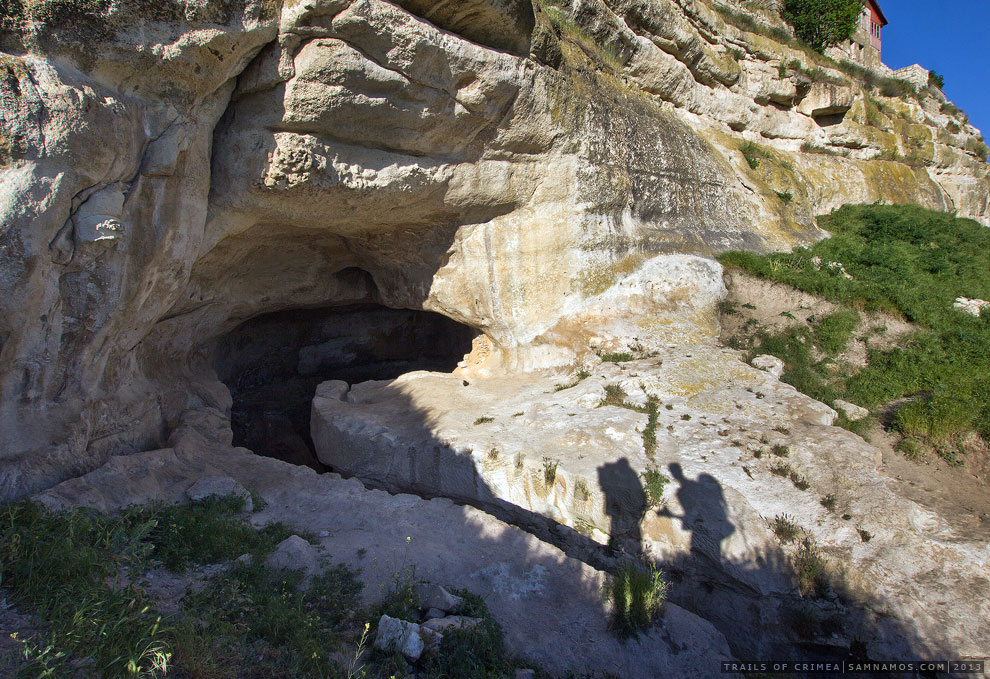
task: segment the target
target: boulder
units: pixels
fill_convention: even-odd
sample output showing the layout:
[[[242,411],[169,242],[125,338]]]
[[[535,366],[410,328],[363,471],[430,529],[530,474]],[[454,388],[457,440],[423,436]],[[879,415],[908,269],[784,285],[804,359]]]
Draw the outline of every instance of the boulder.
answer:
[[[849,420],[854,421],[862,420],[870,415],[870,411],[867,409],[857,405],[841,400],[834,400],[834,407],[838,410],[842,411]]]
[[[301,572],[306,580],[316,573],[319,567],[319,558],[316,548],[303,538],[297,535],[293,535],[279,543],[266,560],[266,565],[275,569]]]
[[[416,662],[424,651],[424,642],[420,635],[419,626],[414,623],[391,617],[384,614],[379,621],[374,647],[375,648],[386,653],[399,652],[410,662]]]

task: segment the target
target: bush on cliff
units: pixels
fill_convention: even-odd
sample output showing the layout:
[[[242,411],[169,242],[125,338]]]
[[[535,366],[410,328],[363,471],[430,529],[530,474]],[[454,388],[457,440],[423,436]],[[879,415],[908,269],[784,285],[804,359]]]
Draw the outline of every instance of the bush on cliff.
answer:
[[[823,51],[827,48],[838,44],[852,35],[864,6],[864,0],[785,0],[783,16],[794,28],[797,36],[818,51]]]

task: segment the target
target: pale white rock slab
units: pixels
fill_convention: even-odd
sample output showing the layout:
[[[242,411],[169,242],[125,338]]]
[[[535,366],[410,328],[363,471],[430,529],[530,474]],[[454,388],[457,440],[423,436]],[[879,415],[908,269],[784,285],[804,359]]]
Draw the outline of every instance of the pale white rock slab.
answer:
[[[854,421],[862,420],[870,415],[870,411],[867,409],[852,403],[842,400],[835,400],[833,404],[835,408],[843,412],[849,420]]]
[[[751,364],[755,367],[770,373],[776,378],[780,378],[785,368],[784,362],[776,356],[768,355],[760,355],[755,357],[751,360]]]

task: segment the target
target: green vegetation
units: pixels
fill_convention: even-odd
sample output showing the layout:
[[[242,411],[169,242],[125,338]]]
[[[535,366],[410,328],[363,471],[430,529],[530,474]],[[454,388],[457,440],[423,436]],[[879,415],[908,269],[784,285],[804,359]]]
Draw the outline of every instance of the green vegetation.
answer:
[[[793,194],[790,191],[784,192],[775,191],[776,194],[780,199],[783,203],[788,204],[792,202],[793,198]]]
[[[82,508],[58,514],[26,502],[0,507],[0,578],[19,608],[45,621],[38,633],[24,640],[24,663],[19,676],[32,677],[73,676],[71,668],[90,664],[106,678],[171,676],[180,677],[235,677],[237,668],[252,667],[250,677],[310,676],[315,677],[343,676],[330,657],[345,613],[355,608],[359,585],[351,572],[339,566],[316,578],[304,594],[294,588],[299,576],[272,572],[260,563],[290,531],[277,523],[255,532],[238,513],[244,504],[240,498],[217,498],[190,505],[131,509],[111,518]],[[184,597],[179,614],[167,617],[160,612],[140,575],[157,564],[178,572],[195,565],[228,561],[246,552],[254,557],[247,563],[238,563],[210,578],[201,592]]]
[[[771,465],[770,470],[772,474],[785,478],[789,476],[793,471],[789,464],[780,462]]]
[[[762,330],[736,343],[754,354],[770,353],[785,361],[784,380],[811,396],[830,403],[839,398],[871,408],[903,397],[914,397],[896,416],[894,426],[904,434],[929,443],[948,459],[955,459],[961,439],[972,430],[987,438],[990,433],[990,318],[975,318],[952,308],[956,297],[990,299],[990,232],[975,222],[912,206],[847,206],[818,220],[834,236],[809,248],[798,248],[793,253],[765,255],[737,252],[722,255],[722,263],[826,298],[844,307],[811,327],[795,326],[773,334]],[[833,360],[859,323],[857,310],[880,311],[903,317],[920,328],[890,349],[870,348],[865,368],[837,370]],[[850,279],[837,267],[815,266],[814,256],[825,262],[841,262]]]
[[[988,160],[988,147],[982,138],[971,138],[967,140],[966,150],[972,153],[985,162]]]
[[[801,531],[797,524],[793,520],[792,518],[785,514],[780,514],[768,522],[769,527],[777,539],[783,544],[787,544],[795,541],[799,535]]]
[[[646,568],[636,563],[626,563],[607,578],[605,585],[605,595],[612,607],[611,627],[621,637],[637,636],[639,632],[648,629],[659,612],[667,591],[667,584],[662,572],[653,565]]]
[[[582,369],[578,371],[574,380],[568,383],[560,384],[555,386],[555,391],[561,391],[572,388],[591,375],[592,374]]]
[[[826,569],[827,564],[820,550],[809,537],[805,537],[794,557],[794,565],[799,584],[800,590],[803,596],[809,596],[822,595],[828,584]]]
[[[799,490],[805,491],[810,488],[810,484],[806,477],[794,471],[790,471],[789,477],[795,487]]]
[[[543,476],[544,482],[547,487],[552,487],[555,483],[559,462],[548,457],[543,457],[542,462]]]
[[[609,384],[604,387],[604,391],[605,395],[600,405],[605,406],[613,406],[624,407],[627,394],[621,386],[616,384]]]
[[[489,416],[483,416],[476,419],[473,423],[476,426],[488,423],[494,422],[494,418]]]
[[[928,77],[928,84],[930,87],[934,87],[940,90],[944,89],[945,84],[944,77],[933,70],[930,70]]]
[[[636,358],[632,353],[626,352],[603,352],[598,355],[602,362],[609,362],[616,363],[632,361]]]
[[[740,146],[740,150],[747,162],[752,169],[757,169],[760,165],[761,159],[770,158],[771,154],[767,149],[751,141],[746,141]]]
[[[785,0],[783,16],[794,28],[797,36],[813,48],[822,52],[827,48],[838,44],[852,35],[864,5],[864,0]]]
[[[600,44],[580,26],[572,20],[567,11],[559,0],[534,0],[534,4],[538,9],[539,13],[545,16],[560,39],[576,46],[591,61],[607,66],[614,71],[621,71],[623,65],[621,57],[613,47]]]
[[[212,578],[201,593],[188,595],[183,602],[184,617],[177,630],[182,644],[177,646],[176,664],[188,674],[212,667],[217,676],[232,676],[227,668],[246,662],[254,663],[254,676],[303,676],[317,678],[342,677],[341,668],[332,661],[330,654],[339,643],[337,631],[347,615],[358,607],[357,598],[362,586],[351,571],[342,566],[337,566],[314,578],[306,590],[299,589],[300,574],[273,571],[258,561],[247,564],[237,564],[229,570]]]
[[[423,664],[426,676],[437,679],[497,679],[504,676],[511,676],[514,663],[507,657],[504,647],[502,630],[491,614],[482,598],[465,590],[455,590],[455,594],[464,600],[458,614],[481,619],[483,623],[473,628],[445,630],[437,655],[427,655]]]
[[[837,504],[837,500],[834,494],[827,494],[820,499],[820,503],[826,510],[830,512],[834,510]]]
[[[666,485],[670,482],[670,478],[665,475],[657,468],[653,466],[649,466],[641,475],[644,483],[644,490],[646,497],[647,508],[651,508],[656,509],[661,507],[663,503],[663,495]]]
[[[648,417],[647,425],[644,429],[642,435],[645,454],[651,459],[654,457],[657,445],[656,430],[658,423],[658,418],[660,401],[655,395],[648,395],[645,410]]]

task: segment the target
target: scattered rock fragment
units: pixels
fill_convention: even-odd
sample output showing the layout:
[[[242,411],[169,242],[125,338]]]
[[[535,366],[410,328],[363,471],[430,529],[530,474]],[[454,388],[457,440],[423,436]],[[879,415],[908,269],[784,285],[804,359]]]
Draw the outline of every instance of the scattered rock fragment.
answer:
[[[419,626],[414,623],[391,617],[383,614],[378,624],[378,629],[374,646],[377,649],[387,653],[398,651],[411,662],[416,662],[421,656],[425,646],[421,636]]]

